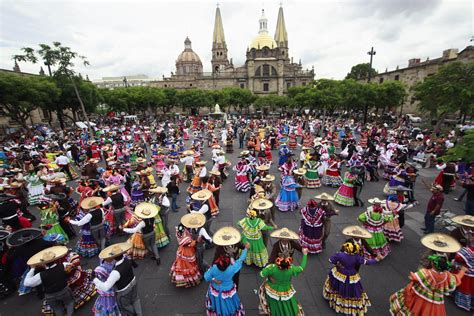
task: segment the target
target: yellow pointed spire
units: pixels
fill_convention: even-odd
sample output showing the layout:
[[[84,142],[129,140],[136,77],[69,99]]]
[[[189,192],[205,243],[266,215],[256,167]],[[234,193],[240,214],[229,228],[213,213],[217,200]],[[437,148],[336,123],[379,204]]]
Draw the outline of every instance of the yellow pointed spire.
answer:
[[[214,28],[213,39],[213,44],[223,44],[225,43],[225,39],[223,25],[219,6],[217,6],[216,11]]]
[[[280,6],[278,16],[277,24],[275,33],[274,38],[277,43],[278,47],[288,47],[288,38],[285,23],[284,17],[283,10],[282,6]]]

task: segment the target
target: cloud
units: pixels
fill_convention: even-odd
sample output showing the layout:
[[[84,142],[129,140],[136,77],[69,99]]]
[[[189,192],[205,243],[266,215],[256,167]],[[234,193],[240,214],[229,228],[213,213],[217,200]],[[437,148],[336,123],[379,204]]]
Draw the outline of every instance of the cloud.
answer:
[[[140,73],[159,78],[175,70],[175,60],[184,47],[184,39],[189,35],[194,50],[201,58],[205,71],[210,71],[212,36],[215,12],[215,0],[180,0],[176,1],[144,0],[71,0],[67,1],[51,0],[36,1],[30,0],[0,0],[0,68],[12,69],[13,63],[10,56],[19,53],[22,47],[58,41],[87,57],[92,66],[86,68],[78,65],[77,70],[93,79],[109,76],[120,76]],[[421,1],[395,0],[386,1],[368,0],[312,1],[286,0],[283,5],[289,39],[290,53],[295,62],[302,60],[303,68],[310,68],[313,64],[318,78],[343,78],[354,64],[369,61],[367,53],[373,45],[377,52],[373,66],[380,71],[406,66],[407,59],[414,57],[433,58],[439,57],[444,49],[452,47],[462,49],[469,44],[469,39],[472,35],[472,10],[470,1],[428,0]],[[229,54],[235,66],[244,65],[247,46],[257,34],[262,5],[259,1],[234,1],[222,0],[220,5]],[[270,35],[275,30],[278,7],[278,1],[266,2],[264,4]],[[37,73],[40,66],[21,63],[22,70]]]

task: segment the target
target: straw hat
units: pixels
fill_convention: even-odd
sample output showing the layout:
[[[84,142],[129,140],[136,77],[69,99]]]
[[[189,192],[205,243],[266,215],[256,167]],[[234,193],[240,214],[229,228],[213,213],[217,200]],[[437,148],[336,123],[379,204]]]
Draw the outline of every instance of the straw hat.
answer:
[[[158,214],[159,210],[159,208],[155,204],[147,202],[142,202],[135,207],[134,214],[139,217],[143,219],[153,218]]]
[[[215,153],[218,155],[224,155],[225,154],[225,150],[224,152],[222,149],[218,151]]]
[[[9,170],[11,174],[12,173],[19,173],[23,171],[23,170],[18,168],[14,168]]]
[[[111,162],[111,161],[115,160],[115,156],[112,156],[106,159],[107,162]]]
[[[258,210],[263,210],[271,208],[273,205],[273,203],[269,200],[264,198],[260,198],[255,200],[251,203],[251,208]]]
[[[306,173],[306,169],[302,168],[297,169],[293,170],[293,173],[297,175],[304,175]]]
[[[132,246],[132,245],[126,242],[121,242],[123,243],[112,244],[114,245],[109,246],[102,250],[99,254],[99,258],[101,259],[105,259],[114,258],[121,255],[129,250]]]
[[[222,147],[220,145],[216,144],[211,147],[214,149],[219,149]]]
[[[439,233],[432,233],[425,236],[421,239],[421,243],[426,247],[430,249],[438,252],[449,253],[455,253],[461,249],[461,245],[457,240],[450,236],[445,234]]]
[[[235,228],[230,226],[226,226],[228,227],[223,227],[219,229],[215,232],[213,236],[213,243],[219,246],[228,246],[233,245],[239,243],[241,239],[241,235],[239,231]]]
[[[11,247],[15,247],[23,245],[41,236],[42,236],[42,230],[37,228],[23,228],[11,233],[7,240],[7,245]]]
[[[139,163],[145,163],[146,161],[146,159],[144,158],[139,157],[141,158],[137,158],[136,162]]]
[[[54,178],[48,181],[55,184],[60,184],[68,182],[67,181],[67,179],[62,177],[56,177],[58,178]]]
[[[255,193],[265,192],[265,191],[262,186],[258,185],[255,185]]]
[[[321,193],[323,194],[316,195],[315,198],[318,199],[322,200],[333,201],[334,199],[334,197],[333,196],[326,193]]]
[[[266,176],[261,179],[261,181],[270,182],[275,180],[275,176],[268,174]]]
[[[370,238],[373,236],[372,235],[369,231],[364,228],[360,226],[354,225],[353,225],[345,227],[342,231],[342,234],[349,237],[364,238]]]
[[[240,152],[240,156],[246,156],[250,154],[251,153],[247,150],[242,151]]]
[[[166,187],[158,186],[155,188],[149,189],[148,192],[154,193],[158,193],[163,194],[161,193],[165,193],[169,190]]]
[[[99,197],[88,197],[83,200],[81,204],[81,208],[82,208],[85,210],[89,210],[103,204],[104,200],[103,198]]]
[[[295,240],[299,240],[299,235],[291,230],[285,227],[281,228],[274,231],[273,231],[270,236],[274,238],[285,239]]]
[[[452,218],[452,220],[454,223],[469,227],[474,227],[474,216],[470,215],[460,215]]]
[[[208,162],[206,161],[200,161],[196,162],[196,165],[203,166]]]
[[[206,220],[205,215],[200,213],[194,212],[182,216],[181,220],[181,224],[188,228],[199,228],[203,226],[205,224]]]
[[[16,189],[20,188],[23,185],[20,183],[15,181],[15,182],[10,183],[4,186],[5,188]]]
[[[212,192],[206,189],[203,189],[191,195],[191,198],[194,200],[202,201],[206,201],[212,196]]]
[[[376,197],[375,198],[369,199],[368,202],[372,204],[380,204],[385,202],[385,200],[382,200]]]
[[[68,252],[68,248],[64,246],[54,246],[47,248],[37,253],[30,258],[27,263],[28,265],[33,267],[39,265],[44,265],[55,261],[65,256]]]
[[[140,175],[145,176],[149,175],[150,173],[151,175],[151,171],[147,168],[145,169],[144,169],[140,171]]]
[[[267,165],[260,165],[256,167],[257,170],[262,171],[267,171],[271,168]]]
[[[97,164],[99,161],[99,159],[90,159],[88,162],[92,164]]]
[[[211,170],[209,173],[209,174],[219,176],[221,175],[220,171],[216,170]]]
[[[102,189],[103,192],[109,192],[116,191],[120,189],[120,186],[118,185],[113,184],[111,185],[110,185]]]
[[[192,150],[186,150],[181,153],[185,156],[189,156],[194,154],[194,151]]]

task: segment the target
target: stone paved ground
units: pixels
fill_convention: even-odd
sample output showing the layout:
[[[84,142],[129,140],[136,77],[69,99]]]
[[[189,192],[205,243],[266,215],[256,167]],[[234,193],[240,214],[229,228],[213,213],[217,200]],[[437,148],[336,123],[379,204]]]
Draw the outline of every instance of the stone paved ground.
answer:
[[[408,284],[408,273],[417,269],[419,256],[425,250],[419,242],[424,212],[430,193],[419,180],[424,179],[429,184],[434,178],[437,172],[432,169],[422,169],[416,187],[416,197],[420,204],[406,213],[406,225],[403,229],[405,237],[401,244],[393,244],[390,256],[378,264],[361,268],[362,282],[372,303],[367,315],[388,315],[389,295]],[[162,264],[158,266],[148,258],[139,262],[139,267],[134,271],[138,278],[139,293],[142,303],[144,315],[205,315],[204,300],[207,286],[205,282],[191,289],[178,289],[170,282],[169,271],[175,256],[177,243],[174,237],[171,243],[161,252]],[[335,315],[321,295],[324,281],[331,266],[328,261],[329,257],[338,250],[344,239],[340,232],[344,226],[356,223],[356,218],[364,209],[355,207],[338,207],[341,211],[340,215],[333,218],[333,225],[326,249],[322,254],[310,256],[307,267],[303,274],[293,280],[297,295],[307,315]],[[244,216],[247,203],[248,194],[235,192],[232,175],[225,183],[221,193],[221,209],[219,217],[214,223],[213,229],[234,224]],[[245,266],[241,271],[239,294],[248,315],[258,315],[258,300],[255,292],[262,280],[258,275],[259,269]],[[39,315],[41,302],[35,295],[19,297],[14,295],[0,302],[0,316],[29,315]],[[280,227],[286,226],[297,231],[301,216],[297,213],[278,213],[275,220]],[[377,196],[383,197],[381,193],[385,181],[367,183],[362,192],[362,200]],[[446,197],[445,207],[455,214],[463,214],[463,204],[451,200],[461,192],[458,188]],[[183,183],[178,203],[181,207],[179,213],[170,213],[170,225],[177,225],[181,216],[185,213],[185,189],[187,185]],[[334,189],[324,187],[313,190],[303,189],[302,203],[306,203],[311,197],[322,192],[335,193]],[[446,298],[446,307],[447,315],[469,315],[454,305],[451,298]],[[90,315],[93,300],[77,311],[76,315]],[[94,268],[98,263],[98,258],[83,260],[83,268]],[[209,262],[213,254],[212,249],[204,253]],[[235,163],[238,154],[237,150],[229,158]],[[276,174],[276,167],[272,166],[271,173]],[[277,152],[273,151],[274,161],[276,161]],[[112,242],[122,241],[115,237]],[[301,255],[296,254],[298,263]]]

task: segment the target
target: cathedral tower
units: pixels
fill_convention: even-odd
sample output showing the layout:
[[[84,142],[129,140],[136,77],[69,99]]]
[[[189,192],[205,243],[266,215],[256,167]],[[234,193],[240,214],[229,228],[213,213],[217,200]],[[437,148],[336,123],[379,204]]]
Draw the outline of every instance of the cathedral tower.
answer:
[[[218,72],[222,69],[229,66],[228,52],[225,40],[224,32],[220,10],[219,6],[217,6],[216,11],[214,29],[213,35],[212,54],[212,58],[211,62],[212,66],[212,73]]]
[[[277,44],[277,46],[281,51],[283,56],[285,56],[285,59],[289,59],[288,50],[288,39],[282,6],[280,6],[278,16],[277,24],[275,33],[274,38]]]

